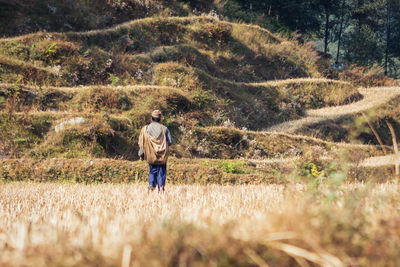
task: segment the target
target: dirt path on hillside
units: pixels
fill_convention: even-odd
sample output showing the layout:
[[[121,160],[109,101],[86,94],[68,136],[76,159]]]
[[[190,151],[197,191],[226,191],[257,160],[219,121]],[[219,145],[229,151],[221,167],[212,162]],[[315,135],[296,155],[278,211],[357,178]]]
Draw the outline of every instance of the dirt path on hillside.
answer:
[[[343,116],[354,114],[371,109],[386,103],[395,97],[400,95],[400,87],[380,87],[376,88],[359,89],[359,92],[363,95],[363,99],[360,101],[352,103],[347,105],[337,106],[311,110],[306,111],[306,116],[301,119],[286,122],[270,127],[265,131],[274,132],[278,132],[293,133],[305,126],[308,126],[328,120],[337,119]]]
[[[388,155],[368,158],[361,162],[360,165],[360,166],[365,167],[376,167],[387,166],[391,166],[395,165],[395,162],[400,162],[400,154],[390,154]]]
[[[308,126],[328,120],[337,119],[343,116],[354,114],[374,108],[384,104],[388,102],[395,97],[400,95],[400,87],[383,87],[379,88],[359,89],[359,91],[363,96],[363,100],[346,105],[310,110],[308,110],[305,117],[301,119],[282,123],[269,128],[267,131],[272,132],[293,133],[305,126]],[[361,162],[360,166],[365,167],[376,167],[393,165],[397,162],[400,162],[400,154],[390,154],[388,155],[368,158]]]
[[[346,84],[350,84],[350,82],[325,78],[293,78],[289,79],[279,80],[274,80],[262,82],[254,83],[250,83],[250,85],[256,86],[260,85],[269,86],[279,86],[291,84],[306,83],[325,83]]]

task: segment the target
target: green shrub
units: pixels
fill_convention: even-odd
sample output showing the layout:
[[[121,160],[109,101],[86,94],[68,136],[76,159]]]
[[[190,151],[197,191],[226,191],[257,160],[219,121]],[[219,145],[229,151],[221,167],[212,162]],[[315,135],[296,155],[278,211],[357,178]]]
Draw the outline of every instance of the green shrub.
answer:
[[[241,161],[226,161],[221,163],[221,168],[222,168],[224,172],[228,173],[239,174],[244,174],[245,172],[245,171],[244,167],[245,163]]]
[[[302,167],[306,175],[309,176],[316,178],[318,178],[325,173],[322,171],[320,166],[318,166],[313,162],[305,162]]]
[[[120,80],[121,79],[117,76],[111,73],[107,73],[109,74],[109,79],[112,85],[116,85],[119,84]]]
[[[43,56],[44,57],[46,62],[52,65],[53,64],[59,63],[59,60],[56,61],[55,58],[57,53],[58,47],[56,42],[54,42],[50,44],[46,49]]]

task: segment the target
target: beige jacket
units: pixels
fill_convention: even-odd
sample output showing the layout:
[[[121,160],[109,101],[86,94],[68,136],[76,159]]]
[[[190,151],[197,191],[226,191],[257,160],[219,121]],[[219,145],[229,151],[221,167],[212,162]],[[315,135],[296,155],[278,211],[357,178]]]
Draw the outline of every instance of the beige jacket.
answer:
[[[156,138],[149,135],[147,131],[147,125],[141,129],[139,140],[139,145],[143,150],[144,154],[144,158],[149,164],[160,165],[166,164],[169,154],[169,148],[166,137],[165,128],[163,127],[162,133]]]

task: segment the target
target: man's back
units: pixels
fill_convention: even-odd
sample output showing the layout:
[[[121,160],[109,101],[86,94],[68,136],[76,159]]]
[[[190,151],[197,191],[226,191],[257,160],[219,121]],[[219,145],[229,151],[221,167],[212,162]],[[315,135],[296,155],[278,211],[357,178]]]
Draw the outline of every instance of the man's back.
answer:
[[[172,145],[173,139],[172,141],[172,137],[167,127],[157,122],[151,122],[147,127],[147,133],[151,136],[155,138],[159,137],[162,132],[163,128],[165,129],[165,133],[168,145]]]
[[[147,126],[147,133],[152,137],[157,138],[162,134],[163,128],[165,129],[165,133],[166,139],[168,146],[171,146],[173,142],[173,140],[169,130],[167,127],[158,122],[153,121],[148,125]],[[139,149],[138,155],[143,158],[144,156],[143,146],[142,148],[141,145]]]

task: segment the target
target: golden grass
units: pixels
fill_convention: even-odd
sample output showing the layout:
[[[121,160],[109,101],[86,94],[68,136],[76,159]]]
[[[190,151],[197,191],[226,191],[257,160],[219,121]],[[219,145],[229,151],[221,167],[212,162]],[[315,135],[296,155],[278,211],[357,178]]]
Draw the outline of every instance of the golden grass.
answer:
[[[95,265],[124,266],[166,266],[233,265],[248,266],[257,265],[288,266],[313,264],[317,266],[379,266],[399,264],[399,240],[400,214],[397,203],[400,195],[400,188],[398,184],[367,185],[363,184],[323,185],[317,190],[300,184],[248,186],[167,186],[166,194],[148,193],[145,185],[136,184],[122,185],[86,185],[11,183],[0,186],[0,265],[5,266],[84,266]]]

